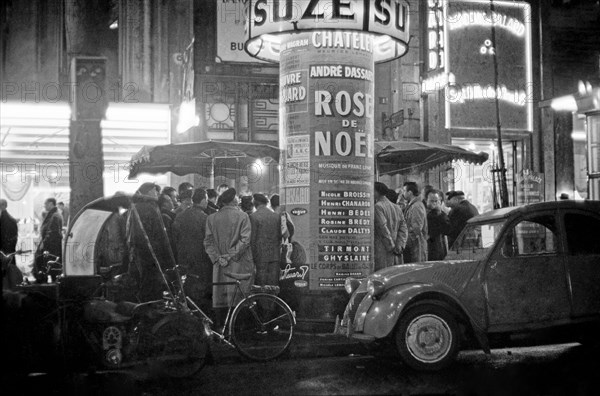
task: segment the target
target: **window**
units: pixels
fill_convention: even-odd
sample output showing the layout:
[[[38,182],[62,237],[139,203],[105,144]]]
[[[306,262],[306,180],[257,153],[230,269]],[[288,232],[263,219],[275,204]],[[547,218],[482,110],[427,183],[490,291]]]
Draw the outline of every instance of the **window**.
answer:
[[[528,219],[520,222],[514,227],[508,231],[502,251],[502,254],[507,257],[547,254],[555,254],[558,250],[558,239],[554,215],[545,215]]]
[[[568,251],[570,255],[600,254],[600,243],[598,243],[598,233],[600,229],[600,220],[597,218],[589,214],[567,213],[564,218],[568,247]]]
[[[452,248],[448,253],[445,259],[452,260],[479,260],[485,257],[485,256],[494,245],[494,242],[497,238],[501,230],[505,223],[504,221],[495,221],[497,222],[468,224],[455,242]]]

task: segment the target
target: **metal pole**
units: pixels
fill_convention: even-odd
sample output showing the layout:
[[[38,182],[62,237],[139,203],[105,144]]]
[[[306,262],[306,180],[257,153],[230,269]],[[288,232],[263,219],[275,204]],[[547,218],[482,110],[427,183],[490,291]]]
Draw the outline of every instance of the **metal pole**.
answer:
[[[501,125],[499,104],[498,91],[498,67],[496,41],[496,32],[494,19],[495,17],[495,9],[494,0],[490,0],[491,22],[491,37],[493,52],[492,52],[494,76],[495,102],[496,121],[499,165],[500,191],[500,203],[501,207],[508,207],[509,203],[507,183],[502,141]]]

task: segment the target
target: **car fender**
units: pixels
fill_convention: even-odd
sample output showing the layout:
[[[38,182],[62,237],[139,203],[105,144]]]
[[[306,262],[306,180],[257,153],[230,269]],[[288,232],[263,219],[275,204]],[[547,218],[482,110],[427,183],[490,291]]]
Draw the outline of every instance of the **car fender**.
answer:
[[[430,292],[443,295],[455,303],[463,312],[469,320],[477,338],[483,349],[487,351],[487,338],[482,330],[476,323],[452,290],[445,288],[441,285],[421,284],[414,283],[400,285],[387,291],[377,299],[373,300],[367,312],[362,315],[356,315],[362,319],[364,324],[363,329],[363,333],[377,338],[384,338],[391,334],[403,312],[417,297]]]

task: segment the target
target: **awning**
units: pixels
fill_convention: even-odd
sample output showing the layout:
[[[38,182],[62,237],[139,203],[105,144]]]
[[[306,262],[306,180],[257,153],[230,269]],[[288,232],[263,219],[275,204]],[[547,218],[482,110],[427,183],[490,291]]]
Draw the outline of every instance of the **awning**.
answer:
[[[477,164],[481,164],[488,160],[488,154],[483,152],[477,153],[466,150],[460,147],[446,144],[439,144],[427,142],[390,141],[386,142],[375,142],[376,163],[379,175],[389,175],[415,173],[427,171],[441,165],[449,164],[453,161],[460,160],[471,163]]]
[[[157,146],[145,146],[131,158],[129,178],[133,178],[140,173],[160,174],[159,173],[171,172],[177,175],[198,174],[206,177],[210,177],[243,170],[250,165],[257,159],[271,160],[277,162],[279,161],[280,151],[278,147],[264,144],[246,142],[218,141],[208,141]]]

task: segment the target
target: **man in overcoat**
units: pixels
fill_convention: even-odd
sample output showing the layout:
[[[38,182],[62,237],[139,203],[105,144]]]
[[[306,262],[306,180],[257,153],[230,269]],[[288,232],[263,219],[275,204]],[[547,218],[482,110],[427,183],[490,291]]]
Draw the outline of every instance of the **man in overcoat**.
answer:
[[[4,252],[7,255],[11,253],[15,252],[18,238],[18,224],[16,220],[8,213],[7,208],[7,201],[4,199],[0,199],[0,212],[1,210],[0,219],[0,250]]]
[[[58,211],[55,198],[47,198],[44,204],[45,209],[47,213],[40,227],[40,241],[35,254],[34,268],[33,271],[34,275],[44,271],[44,268],[47,260],[43,257],[43,253],[47,251],[52,255],[62,257],[62,228],[63,220],[61,215]],[[38,281],[44,281],[44,279],[38,279]]]
[[[169,247],[169,242],[158,206],[157,199],[159,190],[155,184],[149,182],[142,184],[134,196],[132,208],[128,211],[127,226],[127,232],[130,242],[130,260],[128,272],[138,283],[138,299],[142,302],[161,299],[164,291],[167,287],[161,273],[175,265]]]
[[[232,282],[229,278],[225,277],[224,273],[252,274],[250,279],[241,281],[241,287],[244,292],[249,292],[250,288],[254,281],[255,267],[250,246],[251,242],[251,224],[248,215],[239,209],[239,201],[235,188],[230,188],[220,196],[223,206],[218,212],[211,215],[207,218],[206,235],[204,241],[205,248],[213,264],[213,282]],[[217,323],[223,319],[224,310],[231,304],[236,304],[240,298],[238,293],[237,299],[233,301],[236,286],[214,286],[212,299],[216,314]]]
[[[403,186],[403,195],[407,203],[404,213],[408,229],[408,238],[404,254],[404,262],[409,263],[422,262],[427,261],[427,240],[428,236],[426,210],[419,193],[418,185],[414,182],[405,182]]]
[[[192,198],[193,206],[178,216],[173,224],[173,236],[177,251],[178,264],[184,268],[188,274],[185,285],[185,292],[206,312],[212,307],[211,298],[212,293],[211,284],[213,277],[213,266],[204,246],[204,241],[206,233],[206,225],[208,216],[204,211],[207,205],[207,195],[204,189],[199,188],[194,191]]]
[[[266,285],[278,285],[279,281],[279,276],[280,252],[282,240],[282,235],[281,220],[280,216],[267,207],[269,200],[264,194],[253,194],[253,200],[256,211],[250,215],[252,231],[251,242],[252,253],[257,272],[255,280],[255,284],[263,286]]]
[[[458,236],[465,227],[469,219],[479,214],[477,208],[465,199],[465,194],[461,191],[451,191],[447,193],[447,203],[451,210],[448,217],[450,221],[451,229],[448,235],[448,244],[450,249]]]
[[[374,258],[375,260],[375,271],[385,268],[392,265],[403,264],[403,259],[402,254],[406,244],[407,238],[407,226],[401,208],[397,205],[393,203],[387,198],[388,188],[384,183],[376,182],[374,190],[375,206]]]
[[[428,246],[428,260],[431,261],[443,260],[447,254],[447,243],[446,236],[450,231],[450,222],[448,216],[442,209],[443,192],[436,190],[431,190],[426,197],[427,206]]]

